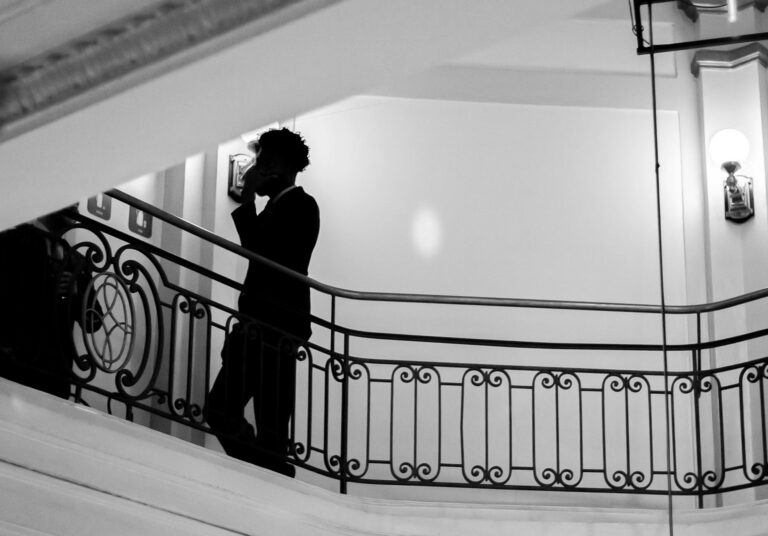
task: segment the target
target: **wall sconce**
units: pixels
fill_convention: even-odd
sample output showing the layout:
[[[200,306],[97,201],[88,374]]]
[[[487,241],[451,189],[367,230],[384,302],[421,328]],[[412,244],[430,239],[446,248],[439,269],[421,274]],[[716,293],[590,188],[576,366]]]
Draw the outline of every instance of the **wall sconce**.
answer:
[[[715,133],[710,142],[710,156],[715,163],[720,164],[722,169],[729,174],[724,182],[724,196],[725,218],[740,223],[745,221],[754,215],[753,179],[749,177],[735,174],[741,167],[741,162],[745,161],[749,153],[749,143],[745,135],[734,129],[725,129]]]
[[[238,202],[242,202],[243,175],[253,162],[254,156],[250,154],[237,153],[229,156],[228,192],[229,197]]]

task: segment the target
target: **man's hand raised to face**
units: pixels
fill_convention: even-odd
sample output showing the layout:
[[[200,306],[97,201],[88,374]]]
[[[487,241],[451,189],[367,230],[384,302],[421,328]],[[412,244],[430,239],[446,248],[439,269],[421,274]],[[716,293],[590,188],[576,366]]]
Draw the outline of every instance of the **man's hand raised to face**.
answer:
[[[260,151],[260,148],[256,140],[248,143],[249,151],[253,152],[254,156],[249,167],[246,170],[243,176],[243,185],[240,202],[243,204],[253,202],[255,197],[257,182],[258,178],[257,177],[256,165]]]
[[[248,168],[243,176],[243,185],[241,197],[241,202],[242,204],[253,202],[255,197],[256,183],[258,179],[255,165],[253,165],[249,168]]]

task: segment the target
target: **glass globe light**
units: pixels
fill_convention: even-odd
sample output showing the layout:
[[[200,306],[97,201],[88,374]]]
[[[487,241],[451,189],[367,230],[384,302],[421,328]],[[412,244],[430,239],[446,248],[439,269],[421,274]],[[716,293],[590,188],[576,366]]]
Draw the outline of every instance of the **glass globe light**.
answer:
[[[749,155],[750,147],[749,142],[744,134],[735,129],[724,129],[717,132],[710,140],[709,149],[710,157],[716,164],[721,165],[730,162],[743,163]]]

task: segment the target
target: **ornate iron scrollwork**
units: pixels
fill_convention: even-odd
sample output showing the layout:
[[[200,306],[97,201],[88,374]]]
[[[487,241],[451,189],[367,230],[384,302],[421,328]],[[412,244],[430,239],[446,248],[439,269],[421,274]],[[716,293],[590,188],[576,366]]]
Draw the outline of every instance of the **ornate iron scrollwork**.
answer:
[[[92,332],[85,332],[84,337],[88,354],[101,371],[109,373],[116,373],[127,365],[133,349],[135,332],[134,321],[136,313],[133,302],[129,296],[130,292],[122,280],[112,273],[103,273],[96,276],[91,282],[86,292],[86,303],[98,304],[98,307],[85,307],[82,322],[90,321],[90,317],[97,316],[100,321],[101,328]]]
[[[768,358],[712,369],[669,373],[667,382],[660,371],[589,368],[558,368],[501,361],[490,364],[355,357],[345,340],[343,353],[313,341],[297,341],[286,333],[277,343],[303,376],[297,391],[306,394],[291,421],[290,463],[344,482],[384,484],[656,494],[666,493],[659,475],[671,476],[674,494],[696,496],[760,485],[768,478],[764,441]],[[84,259],[93,274],[80,320],[98,319],[99,328],[76,333],[76,398],[85,403],[90,391],[104,397],[107,411],[122,410],[128,419],[138,409],[208,432],[204,411],[212,364],[229,336],[238,329],[257,345],[265,344],[261,324],[227,307],[169,281],[160,259],[182,265],[184,261],[148,244],[128,238],[98,222],[81,223],[89,238],[72,246]],[[674,453],[672,467],[659,466],[653,455],[666,447],[664,434],[656,433],[663,425],[665,396],[671,398],[676,423],[671,428]],[[367,336],[332,324],[345,338]],[[461,348],[484,341],[460,340]],[[196,358],[203,360],[199,371],[193,370]],[[183,352],[174,347],[183,338]]]

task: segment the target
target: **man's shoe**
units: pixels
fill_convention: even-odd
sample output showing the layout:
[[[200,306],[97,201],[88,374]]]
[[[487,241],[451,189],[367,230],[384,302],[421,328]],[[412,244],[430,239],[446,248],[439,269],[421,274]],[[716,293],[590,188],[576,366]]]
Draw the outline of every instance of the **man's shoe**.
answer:
[[[287,476],[291,478],[295,478],[295,466],[282,460],[273,454],[265,453],[252,450],[248,457],[247,461],[253,464]]]

